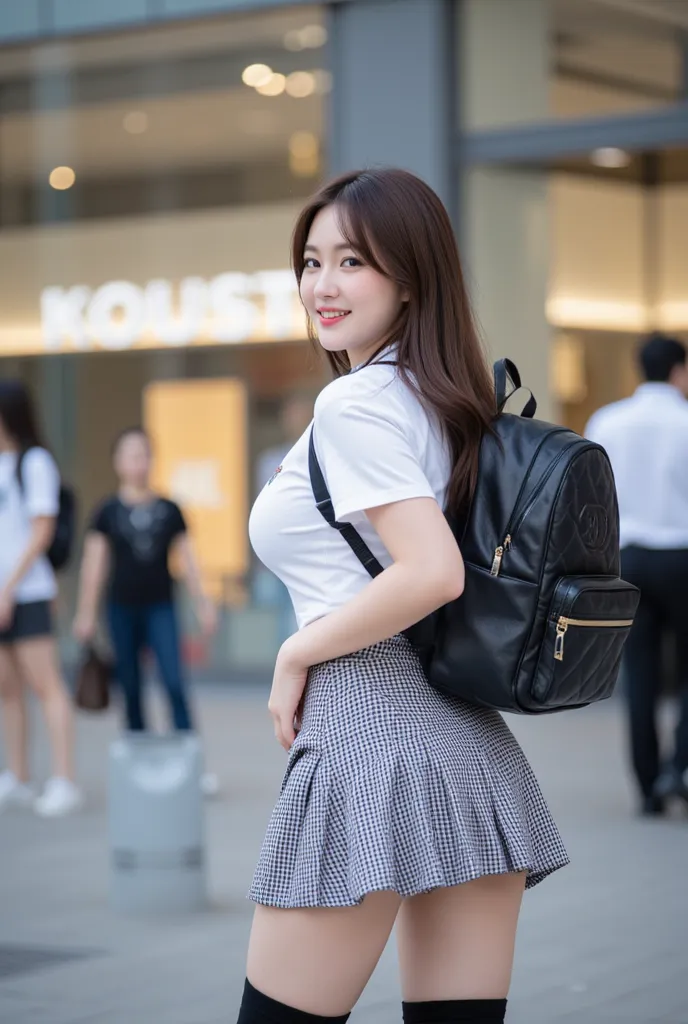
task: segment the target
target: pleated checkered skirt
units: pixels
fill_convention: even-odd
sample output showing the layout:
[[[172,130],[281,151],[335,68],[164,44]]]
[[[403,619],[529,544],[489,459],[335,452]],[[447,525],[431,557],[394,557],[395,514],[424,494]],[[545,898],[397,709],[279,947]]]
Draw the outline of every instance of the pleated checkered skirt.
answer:
[[[469,705],[431,689],[407,638],[398,636],[351,655],[314,667],[309,674],[302,728],[292,746],[280,794],[265,837],[249,896],[256,903],[284,908],[357,905],[371,891],[392,890],[404,897],[498,873],[527,871],[527,886],[533,886],[569,860],[525,755],[499,713]]]

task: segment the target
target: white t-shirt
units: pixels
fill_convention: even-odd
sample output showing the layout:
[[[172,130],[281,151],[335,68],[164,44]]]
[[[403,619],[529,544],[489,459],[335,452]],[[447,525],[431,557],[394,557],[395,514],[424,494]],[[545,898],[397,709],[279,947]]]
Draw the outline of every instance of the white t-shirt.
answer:
[[[591,418],[585,430],[586,436],[606,448],[613,468],[619,505],[621,546],[637,545],[651,549],[688,549],[688,402],[677,388],[667,383],[649,382],[640,385],[632,396],[598,410]]]
[[[316,450],[338,520],[351,522],[385,568],[393,561],[362,510],[410,498],[433,497],[443,509],[451,464],[449,450],[438,425],[389,363],[375,363],[333,381],[319,394],[314,412]],[[250,539],[257,556],[286,584],[293,602],[299,628],[345,604],[370,582],[370,576],[338,532],[327,524],[315,505],[308,469],[310,426],[284,459],[282,466],[260,493],[252,509],[249,524]]]
[[[41,516],[56,516],[59,508],[60,475],[52,456],[43,448],[32,448],[25,454],[22,465],[22,485],[21,489],[16,474],[17,456],[14,452],[0,452],[0,588],[9,579],[30,542],[31,519]],[[46,556],[41,556],[35,560],[17,586],[14,594],[16,602],[21,604],[54,599],[57,592],[55,575]]]

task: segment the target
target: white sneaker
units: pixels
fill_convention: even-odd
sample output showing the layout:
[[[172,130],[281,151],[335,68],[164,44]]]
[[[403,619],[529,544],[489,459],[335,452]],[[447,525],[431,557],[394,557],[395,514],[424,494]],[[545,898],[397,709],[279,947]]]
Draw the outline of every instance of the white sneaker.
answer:
[[[220,783],[217,774],[207,772],[202,774],[200,781],[200,786],[203,796],[207,798],[212,798],[218,795],[220,791]]]
[[[10,771],[3,771],[0,775],[0,811],[8,807],[30,807],[35,799],[35,792],[32,785],[20,782],[14,773]]]
[[[49,779],[42,794],[34,803],[34,809],[37,814],[44,817],[59,817],[73,812],[79,809],[83,803],[83,797],[79,788],[72,782],[66,778],[54,777]]]

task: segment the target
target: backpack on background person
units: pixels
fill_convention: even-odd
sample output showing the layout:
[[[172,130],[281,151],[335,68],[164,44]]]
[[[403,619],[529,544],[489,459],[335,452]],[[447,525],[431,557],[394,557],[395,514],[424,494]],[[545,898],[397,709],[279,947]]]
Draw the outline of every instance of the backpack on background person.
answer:
[[[65,568],[72,554],[76,532],[77,506],[75,492],[61,481],[59,493],[59,504],[56,521],[54,536],[46,555],[53,569],[59,571]],[[16,472],[20,489],[23,496],[24,488],[22,473],[23,460],[31,449],[27,449],[19,455]]]
[[[482,440],[477,483],[469,511],[463,518],[447,516],[465,563],[465,586],[462,595],[405,632],[417,650],[430,685],[443,692],[474,704],[521,714],[539,714],[581,707],[610,696],[618,676],[622,652],[638,606],[639,590],[619,578],[619,535],[617,494],[606,450],[565,427],[533,419],[537,406],[532,395],[520,415],[503,412],[507,401],[522,385],[518,369],[509,359],[494,365],[497,412],[492,429]],[[384,569],[351,524],[337,522],[325,480],[318,463],[313,431],[310,439],[309,468],[316,505],[328,523],[340,533],[373,578]],[[514,389],[507,393],[509,379]]]

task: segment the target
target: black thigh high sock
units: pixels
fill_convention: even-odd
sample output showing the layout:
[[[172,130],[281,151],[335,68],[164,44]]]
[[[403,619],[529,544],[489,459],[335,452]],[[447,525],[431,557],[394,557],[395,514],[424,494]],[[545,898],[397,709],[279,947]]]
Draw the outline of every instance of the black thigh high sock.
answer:
[[[253,987],[250,982],[246,979],[242,1001],[237,1024],[346,1024],[350,1014],[335,1017],[323,1016],[306,1012],[286,1005],[263,994]]]
[[[404,1024],[503,1024],[505,1018],[507,999],[495,999],[493,1000],[445,1000],[421,1002],[402,1002]]]

